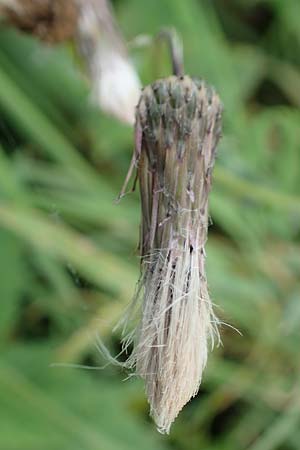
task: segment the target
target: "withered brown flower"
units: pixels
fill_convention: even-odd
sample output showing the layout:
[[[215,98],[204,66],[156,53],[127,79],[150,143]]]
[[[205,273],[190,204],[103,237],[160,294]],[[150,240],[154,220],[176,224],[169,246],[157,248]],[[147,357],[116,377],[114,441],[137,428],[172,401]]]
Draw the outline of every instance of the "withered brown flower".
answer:
[[[0,12],[14,25],[21,30],[34,35],[45,41],[53,43],[62,42],[73,37],[76,32],[77,20],[78,12],[76,2],[72,1],[58,0],[5,0],[0,2]]]
[[[142,215],[140,235],[141,275],[133,301],[127,317],[131,320],[135,313],[140,318],[138,326],[123,338],[125,348],[133,341],[134,349],[126,364],[144,379],[152,416],[161,432],[168,432],[172,423],[182,408],[198,391],[206,362],[209,342],[213,345],[215,337],[219,338],[217,323],[209,296],[205,268],[205,246],[208,224],[208,200],[217,145],[221,132],[221,103],[215,91],[204,82],[185,76],[172,76],[157,81],[143,90],[136,112],[136,147],[125,185],[135,165],[140,188]]]

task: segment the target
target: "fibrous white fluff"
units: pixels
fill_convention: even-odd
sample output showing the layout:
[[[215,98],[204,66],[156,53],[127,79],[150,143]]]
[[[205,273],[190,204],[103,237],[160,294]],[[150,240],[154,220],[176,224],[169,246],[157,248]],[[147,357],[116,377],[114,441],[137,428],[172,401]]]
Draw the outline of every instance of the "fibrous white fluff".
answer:
[[[78,30],[78,42],[87,63],[92,81],[92,97],[95,102],[100,104],[103,110],[124,122],[133,125],[135,110],[140,94],[140,82],[136,72],[128,57],[124,42],[117,27],[109,5],[107,0],[76,0],[79,9]]]
[[[202,373],[207,361],[208,345],[208,339],[213,343],[217,320],[214,315],[205,280],[200,270],[201,260],[196,251],[190,252],[189,248],[184,249],[180,252],[176,250],[172,251],[167,255],[159,254],[153,255],[152,261],[144,260],[143,265],[142,293],[144,298],[141,322],[136,331],[134,342],[134,350],[127,362],[127,367],[135,367],[136,373],[146,380],[146,392],[151,409],[151,413],[160,431],[168,433],[171,425],[181,409],[191,398],[197,394],[202,378]]]
[[[211,174],[221,127],[221,107],[219,99],[213,90],[204,83],[185,76],[179,78],[174,76],[157,82],[145,88],[137,108],[136,127],[137,146],[132,162],[137,164],[142,206],[142,216],[140,246],[142,259],[140,279],[134,299],[127,316],[130,321],[136,314],[139,318],[139,325],[124,337],[124,348],[133,342],[134,348],[125,365],[145,380],[146,390],[152,416],[161,432],[168,432],[172,423],[182,408],[198,391],[207,360],[208,346],[213,344],[215,337],[219,338],[216,320],[209,295],[205,271],[205,243],[207,238],[208,216],[208,196],[211,184]]]

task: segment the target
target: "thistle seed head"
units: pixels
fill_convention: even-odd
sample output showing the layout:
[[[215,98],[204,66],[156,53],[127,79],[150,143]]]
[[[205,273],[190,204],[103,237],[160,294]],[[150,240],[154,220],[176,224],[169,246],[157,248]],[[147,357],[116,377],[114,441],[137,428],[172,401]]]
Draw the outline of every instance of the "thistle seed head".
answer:
[[[136,135],[137,147],[134,158],[138,167],[142,212],[140,239],[141,265],[141,275],[128,317],[132,318],[134,311],[139,316],[139,325],[124,338],[125,348],[131,340],[135,347],[127,362],[127,366],[135,369],[136,374],[144,378],[152,416],[161,432],[168,432],[172,423],[182,408],[198,391],[206,362],[209,342],[213,344],[215,336],[219,338],[216,319],[209,296],[205,271],[205,243],[207,238],[208,216],[208,197],[217,144],[221,133],[221,104],[216,92],[202,81],[194,80],[187,76],[173,77],[157,81],[143,90],[136,112]]]
[[[0,13],[14,25],[21,30],[34,35],[43,40],[50,43],[55,43],[62,42],[73,37],[76,32],[78,10],[74,1],[56,0],[0,0]]]
[[[203,81],[194,80],[186,76],[180,78],[173,76],[167,79],[159,80],[144,89],[137,108],[137,121],[142,130],[141,154],[139,159],[138,172],[140,184],[143,214],[141,244],[142,255],[146,255],[156,249],[168,248],[174,244],[174,240],[183,246],[188,232],[191,248],[195,242],[195,237],[201,224],[202,233],[207,227],[207,203],[211,182],[211,173],[215,158],[216,146],[221,133],[221,106],[219,98],[211,87],[207,86]],[[153,222],[153,213],[157,218]],[[202,246],[206,240],[202,240]]]

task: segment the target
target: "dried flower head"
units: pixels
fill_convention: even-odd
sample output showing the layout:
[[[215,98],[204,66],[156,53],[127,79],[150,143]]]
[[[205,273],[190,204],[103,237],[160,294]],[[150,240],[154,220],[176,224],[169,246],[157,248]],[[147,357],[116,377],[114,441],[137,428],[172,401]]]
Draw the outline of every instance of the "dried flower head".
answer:
[[[76,31],[77,23],[77,17],[78,13],[76,4],[73,0],[69,1],[63,0],[0,0],[0,13],[4,15],[9,21],[22,31],[35,35],[45,41],[53,43],[61,42],[66,40],[72,38]]]
[[[185,76],[180,77],[173,76],[157,81],[144,89],[137,108],[136,117],[136,147],[131,168],[137,163],[142,209],[142,219],[140,235],[141,275],[133,302],[128,313],[128,321],[135,313],[140,318],[138,326],[124,337],[125,349],[133,340],[134,350],[125,364],[144,379],[152,416],[161,432],[168,432],[171,424],[186,403],[197,394],[206,362],[209,342],[213,345],[215,337],[219,338],[216,320],[209,295],[205,271],[205,246],[208,224],[208,199],[217,143],[221,133],[221,106],[219,98],[213,89],[201,81]]]

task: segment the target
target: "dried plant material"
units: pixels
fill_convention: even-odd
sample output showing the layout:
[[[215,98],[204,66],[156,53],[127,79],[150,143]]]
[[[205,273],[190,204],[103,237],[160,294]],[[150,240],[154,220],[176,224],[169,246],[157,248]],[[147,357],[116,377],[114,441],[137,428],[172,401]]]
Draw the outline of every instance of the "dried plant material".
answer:
[[[125,364],[145,380],[147,396],[150,404],[151,414],[161,432],[168,432],[172,423],[182,408],[198,391],[207,358],[209,344],[213,345],[215,338],[219,339],[217,324],[208,291],[205,269],[205,246],[208,224],[208,199],[217,143],[221,133],[221,103],[214,90],[201,81],[187,77],[172,77],[158,81],[144,89],[137,108],[136,119],[136,138],[137,144],[128,178],[133,168],[137,163],[142,209],[140,246],[141,256],[141,275],[133,302],[128,312],[124,332],[133,316],[139,317],[139,325],[124,337],[124,348],[133,342],[135,348]]]
[[[5,11],[9,10],[13,10],[17,11],[21,6],[18,1],[19,0],[0,0],[0,14],[5,14]]]
[[[140,94],[140,82],[137,74],[129,59],[125,44],[116,22],[108,0],[0,0],[0,12],[11,24],[25,32],[32,34],[49,43],[57,43],[69,39],[75,39],[86,63],[92,87],[92,98],[95,104],[99,105],[105,112],[133,126],[135,110]]]
[[[21,30],[28,33],[33,34],[43,40],[51,43],[64,41],[73,37],[76,32],[78,13],[76,3],[72,0],[1,0],[0,5],[2,14],[15,26]]]
[[[95,102],[100,104],[103,110],[124,122],[133,125],[135,109],[140,95],[140,82],[136,72],[129,60],[126,48],[113,16],[110,6],[106,0],[77,0],[80,12],[78,26],[78,41],[82,52],[87,62],[93,87],[92,95]]]

